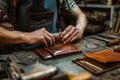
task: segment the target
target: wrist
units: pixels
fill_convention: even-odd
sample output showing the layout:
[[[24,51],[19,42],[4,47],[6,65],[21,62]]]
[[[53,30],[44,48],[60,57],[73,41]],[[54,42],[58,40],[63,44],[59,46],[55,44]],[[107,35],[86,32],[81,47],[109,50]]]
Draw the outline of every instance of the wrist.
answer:
[[[27,36],[29,34],[27,33],[20,33],[19,37],[21,42],[24,43],[29,44],[29,40]]]
[[[77,28],[79,33],[82,34],[83,34],[84,30],[77,26],[75,27]]]
[[[84,31],[84,30],[78,27],[76,27],[78,31],[78,39],[81,39],[83,35]]]

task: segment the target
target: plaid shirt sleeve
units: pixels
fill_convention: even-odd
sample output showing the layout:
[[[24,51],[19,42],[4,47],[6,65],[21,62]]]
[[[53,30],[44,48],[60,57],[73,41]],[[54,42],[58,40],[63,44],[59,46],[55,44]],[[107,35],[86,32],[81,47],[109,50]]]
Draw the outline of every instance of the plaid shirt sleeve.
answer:
[[[62,8],[64,8],[66,10],[70,10],[75,7],[76,4],[74,0],[63,0],[62,4]]]
[[[7,4],[6,0],[0,0],[0,12],[5,13],[7,12]]]

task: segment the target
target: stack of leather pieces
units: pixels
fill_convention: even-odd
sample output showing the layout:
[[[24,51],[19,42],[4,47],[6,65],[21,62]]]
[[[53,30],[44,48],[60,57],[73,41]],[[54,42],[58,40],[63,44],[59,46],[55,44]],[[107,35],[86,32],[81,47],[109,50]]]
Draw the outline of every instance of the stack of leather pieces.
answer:
[[[32,51],[34,52],[43,59],[57,58],[60,57],[72,54],[78,53],[78,54],[82,52],[81,50],[69,43],[68,44],[64,44],[61,42],[61,38],[60,38],[59,34],[58,34],[54,36],[55,38],[56,44],[53,46],[42,48],[37,48]]]
[[[112,69],[119,68],[120,66],[120,53],[112,51],[113,50],[109,50],[105,49],[107,50],[103,50],[96,52],[92,52],[83,54],[86,56],[83,58],[79,58],[72,61],[74,62],[80,66],[86,69],[94,74],[98,75],[99,74],[109,71],[114,70]]]

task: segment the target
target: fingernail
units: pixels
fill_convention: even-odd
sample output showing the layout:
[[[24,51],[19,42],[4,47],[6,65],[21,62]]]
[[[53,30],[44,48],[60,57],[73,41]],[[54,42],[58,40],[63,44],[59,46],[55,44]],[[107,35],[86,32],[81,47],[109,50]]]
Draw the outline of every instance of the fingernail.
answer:
[[[66,42],[62,42],[65,44],[66,44]]]
[[[59,35],[62,37],[63,37],[63,35]]]

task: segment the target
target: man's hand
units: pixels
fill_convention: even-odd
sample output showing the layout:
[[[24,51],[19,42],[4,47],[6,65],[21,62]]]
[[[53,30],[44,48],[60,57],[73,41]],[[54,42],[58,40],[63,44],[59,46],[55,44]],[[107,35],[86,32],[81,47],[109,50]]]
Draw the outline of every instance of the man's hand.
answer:
[[[55,41],[55,40],[52,34],[51,34],[44,28],[37,30],[33,32],[25,34],[26,38],[25,37],[26,41],[25,39],[26,43],[30,44],[43,43],[47,48],[47,46],[51,46],[54,45]]]
[[[76,27],[72,25],[69,25],[61,34],[62,40],[64,44],[67,43],[74,41],[74,40],[82,38],[83,32],[83,31]]]

